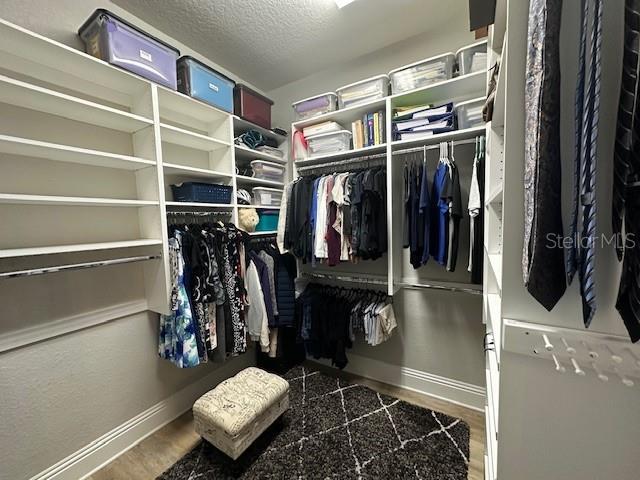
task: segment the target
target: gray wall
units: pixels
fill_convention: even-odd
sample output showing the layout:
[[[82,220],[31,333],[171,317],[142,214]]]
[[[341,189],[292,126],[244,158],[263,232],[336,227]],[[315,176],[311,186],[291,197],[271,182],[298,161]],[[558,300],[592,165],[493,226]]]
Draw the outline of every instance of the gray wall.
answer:
[[[465,294],[433,291],[403,290],[395,297],[394,303],[399,326],[397,334],[383,345],[371,347],[360,341],[355,346],[353,353],[387,363],[414,369],[480,386],[484,385],[484,367],[482,309],[481,297]],[[448,23],[439,28],[395,44],[374,53],[366,55],[269,92],[269,97],[275,101],[273,123],[289,130],[293,119],[292,102],[314,95],[334,90],[340,86],[383,73],[412,62],[447,52],[454,52],[459,48],[475,41],[473,34],[469,32],[466,4],[455,18],[456,23]],[[430,265],[415,273],[405,258],[401,275],[416,281],[435,279],[454,282],[468,281],[466,274],[468,221],[462,225],[459,267],[455,274],[448,274],[441,269]],[[338,267],[353,272],[372,273],[386,275],[386,258],[373,262],[362,262],[356,266],[349,265]],[[473,154],[473,149],[461,148],[455,151],[459,163],[470,163],[468,156]],[[465,202],[469,185],[462,185]],[[435,160],[434,153],[429,153],[430,162]]]
[[[142,312],[112,322],[0,354],[0,478],[22,479],[30,477],[47,468],[162,400],[218,369],[219,365],[208,365],[182,371],[157,357],[158,315]],[[98,310],[142,301],[145,295],[142,269],[138,264],[3,281],[0,285],[0,341],[28,328],[35,334],[55,322],[64,324],[83,316],[96,317]],[[82,48],[75,31],[96,8],[103,7],[131,20],[178,47],[183,54],[199,55],[190,49],[168,38],[108,1],[46,0],[3,0],[0,4],[0,17],[48,37],[77,48]],[[219,381],[254,357],[250,352],[245,358],[234,359],[220,373]],[[129,148],[126,140],[116,134],[105,139],[115,151]],[[0,122],[4,131],[30,127],[12,115],[15,124]],[[52,124],[47,134],[61,142],[67,134]],[[81,133],[93,135],[91,129],[82,128]]]

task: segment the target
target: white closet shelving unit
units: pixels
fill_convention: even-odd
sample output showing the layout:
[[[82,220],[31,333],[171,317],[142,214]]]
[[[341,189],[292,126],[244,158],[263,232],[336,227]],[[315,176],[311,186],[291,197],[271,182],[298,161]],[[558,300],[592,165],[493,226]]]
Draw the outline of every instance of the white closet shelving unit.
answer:
[[[0,122],[0,163],[3,173],[0,183],[0,215],[11,228],[4,229],[0,244],[0,257],[3,271],[78,262],[68,255],[82,254],[82,262],[125,259],[133,252],[153,258],[144,264],[146,296],[150,310],[167,314],[169,307],[169,278],[167,228],[167,210],[228,211],[235,223],[239,207],[235,202],[237,185],[283,187],[282,183],[255,179],[237,174],[236,166],[257,158],[284,164],[286,160],[234,145],[234,136],[250,128],[256,129],[282,143],[286,138],[225,112],[112,66],[96,58],[0,19],[0,102],[3,106]],[[232,204],[186,203],[173,201],[170,185],[184,181],[202,181],[231,185],[233,189]]]
[[[307,126],[327,121],[335,121],[350,131],[352,122],[362,118],[364,114],[381,110],[385,110],[386,132],[386,140],[383,144],[326,155],[316,156],[295,162],[295,168],[314,166],[331,162],[366,156],[380,155],[386,157],[387,179],[387,216],[389,220],[388,237],[388,252],[381,260],[360,262],[359,266],[344,264],[330,268],[310,268],[301,264],[301,274],[311,276],[314,272],[328,277],[349,274],[359,268],[367,269],[366,276],[360,273],[357,277],[375,279],[385,278],[388,294],[393,295],[405,286],[419,284],[415,279],[406,279],[403,273],[402,224],[402,165],[394,159],[393,152],[408,148],[435,145],[443,141],[456,141],[469,139],[486,134],[484,126],[458,130],[416,140],[393,141],[392,137],[391,118],[396,107],[416,105],[426,103],[436,104],[451,101],[455,103],[483,96],[486,91],[486,72],[482,71],[456,77],[415,90],[389,96],[321,115],[313,118],[292,123],[291,131],[301,130]],[[450,283],[451,287],[462,286],[455,281]]]
[[[486,442],[485,465],[485,479],[490,480],[497,480],[500,384],[500,366],[503,324],[502,313],[502,276],[504,219],[503,208],[505,149],[506,74],[509,68],[507,50],[507,0],[498,0],[496,4],[495,24],[489,27],[488,54],[489,68],[500,62],[492,120],[486,124],[485,200],[483,312],[483,321],[486,325],[485,347],[486,357],[486,389],[485,424]],[[488,84],[493,73],[490,69],[487,79]]]
[[[255,130],[261,133],[265,137],[274,140],[285,155],[282,158],[251,149],[243,145],[235,145],[234,150],[236,168],[241,172],[247,170],[252,160],[261,160],[288,166],[287,153],[287,137],[276,133],[243,119],[238,116],[233,116],[234,136],[236,137],[244,133],[249,130]],[[275,190],[284,191],[284,182],[261,179],[246,175],[240,174],[235,174],[235,180],[238,188],[244,189],[250,192],[254,187],[267,187]],[[277,207],[262,205],[238,205],[237,209],[248,208],[254,208],[259,211],[270,211],[279,210],[281,207]],[[251,236],[268,235],[274,235],[276,231],[270,231],[254,232],[250,233]]]

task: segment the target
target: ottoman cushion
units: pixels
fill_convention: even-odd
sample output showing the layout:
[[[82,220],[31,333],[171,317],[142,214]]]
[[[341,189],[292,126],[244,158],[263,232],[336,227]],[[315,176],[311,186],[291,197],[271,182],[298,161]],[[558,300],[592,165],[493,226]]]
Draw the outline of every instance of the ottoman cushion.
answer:
[[[204,438],[228,455],[235,459],[272,423],[288,408],[288,382],[277,375],[270,374],[257,368],[251,367],[240,372],[235,376],[224,381],[195,402],[193,410],[196,431]]]

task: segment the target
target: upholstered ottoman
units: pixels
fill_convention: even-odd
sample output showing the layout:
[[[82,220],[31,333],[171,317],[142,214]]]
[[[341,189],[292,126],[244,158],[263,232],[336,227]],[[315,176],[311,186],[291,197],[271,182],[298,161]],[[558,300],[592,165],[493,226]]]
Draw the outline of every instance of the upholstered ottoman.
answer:
[[[250,367],[240,372],[235,376],[224,381],[196,401],[193,410],[196,432],[206,440],[233,459],[237,459],[259,435],[263,433],[289,406],[289,383],[282,378],[254,367]]]

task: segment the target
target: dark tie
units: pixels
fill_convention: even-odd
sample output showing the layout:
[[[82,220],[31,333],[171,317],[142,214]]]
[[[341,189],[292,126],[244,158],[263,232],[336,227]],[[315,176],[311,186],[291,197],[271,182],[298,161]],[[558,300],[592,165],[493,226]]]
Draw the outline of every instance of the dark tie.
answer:
[[[612,212],[613,233],[618,237],[617,250],[618,258],[624,257],[616,307],[621,316],[633,342],[640,340],[640,242],[640,182],[640,100],[637,93],[640,86],[640,0],[627,0],[625,11],[624,52],[620,95],[614,156],[614,170]],[[620,236],[623,222],[625,227],[625,235],[631,242]]]
[[[569,248],[567,249],[566,264],[567,283],[570,285],[577,270],[578,258],[578,214],[580,202],[580,176],[582,152],[582,130],[584,110],[584,103],[586,60],[585,50],[586,46],[587,20],[587,13],[588,5],[585,0],[582,0],[580,12],[581,18],[581,24],[579,46],[579,55],[577,81],[575,97],[575,133],[574,156],[573,183],[572,204],[570,230],[569,233],[571,241]]]
[[[583,321],[586,327],[590,325],[596,310],[594,277],[596,232],[596,162],[598,133],[601,66],[602,0],[594,0],[593,25],[590,38],[590,55],[588,78],[586,74],[586,35],[589,16],[589,0],[581,0],[582,16],[580,40],[578,81],[576,91],[576,105],[575,126],[576,132],[574,170],[574,188],[572,218],[570,230],[572,242],[567,254],[566,265],[567,278],[570,283],[578,267],[579,271],[580,289],[582,300]],[[579,217],[582,225],[580,237],[576,237]]]
[[[562,8],[562,0],[531,0],[529,4],[528,35],[528,46],[526,62],[525,108],[524,221],[524,236],[522,262],[524,282],[528,292],[548,310],[552,309],[566,291],[564,249],[549,244],[563,238],[561,203],[560,113],[560,31]]]

